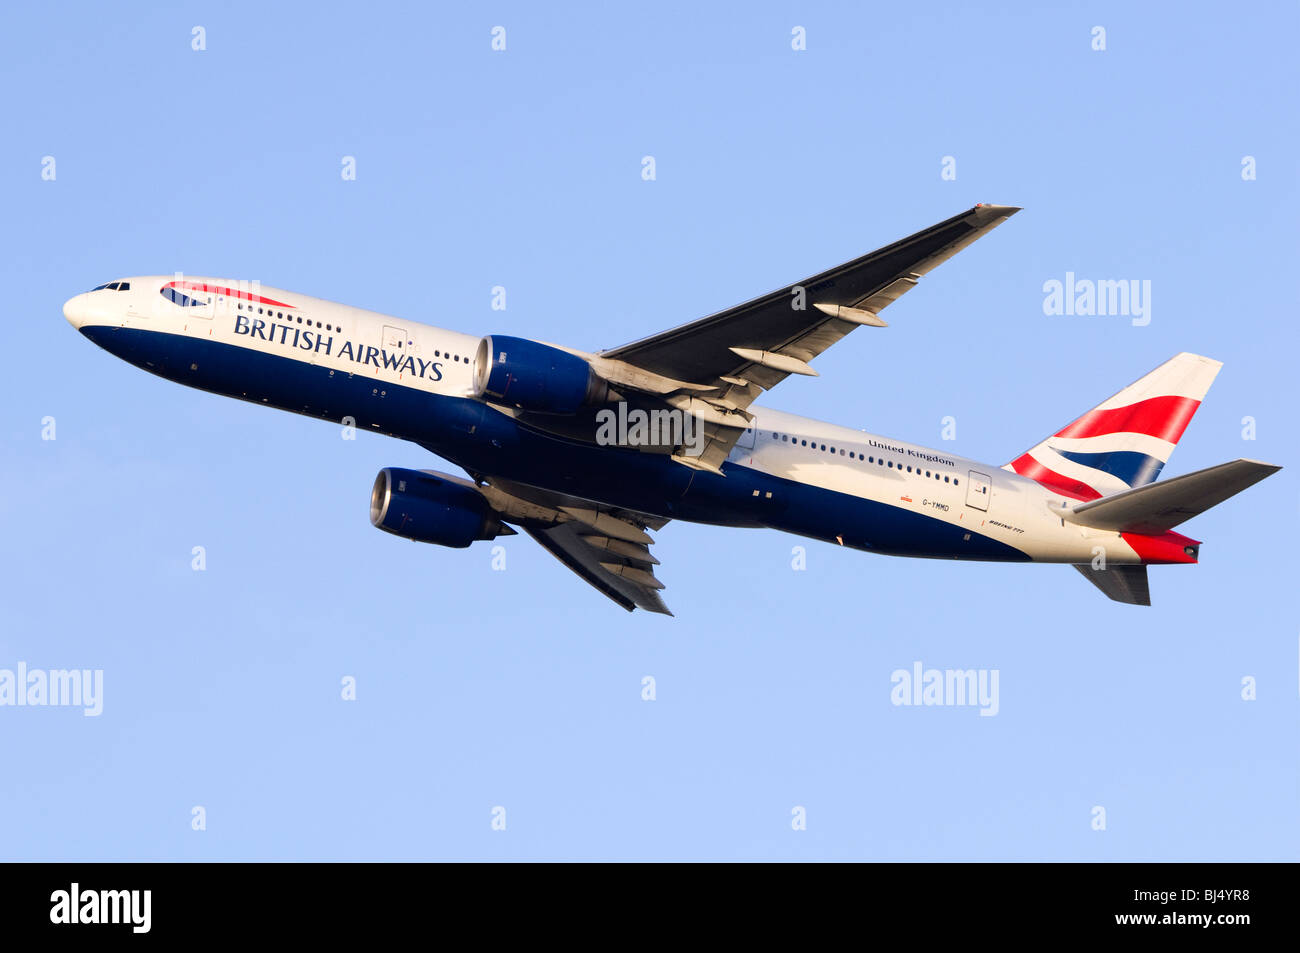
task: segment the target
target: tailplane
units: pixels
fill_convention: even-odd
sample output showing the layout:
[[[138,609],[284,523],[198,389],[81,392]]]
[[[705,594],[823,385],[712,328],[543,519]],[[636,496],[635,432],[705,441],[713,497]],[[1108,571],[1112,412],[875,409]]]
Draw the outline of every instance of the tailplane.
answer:
[[[1220,503],[1278,471],[1282,467],[1247,459],[1239,459],[1171,479],[1159,484],[1139,487],[1072,507],[1052,507],[1064,520],[1092,528],[1122,533],[1159,535]]]
[[[1157,478],[1222,366],[1220,361],[1189,353],[1180,353],[1003,467],[1029,478],[1062,495],[1087,501],[1152,483]]]
[[[1200,543],[1171,532],[1172,528],[1220,503],[1280,470],[1279,466],[1246,459],[1240,459],[1153,484],[1134,488],[1110,496],[1073,506],[1066,505],[1050,507],[1063,520],[1094,529],[1116,533],[1147,563],[1176,562],[1196,562]],[[1101,568],[1091,565],[1075,565],[1076,569],[1113,601],[1150,606],[1147,565],[1112,565]]]

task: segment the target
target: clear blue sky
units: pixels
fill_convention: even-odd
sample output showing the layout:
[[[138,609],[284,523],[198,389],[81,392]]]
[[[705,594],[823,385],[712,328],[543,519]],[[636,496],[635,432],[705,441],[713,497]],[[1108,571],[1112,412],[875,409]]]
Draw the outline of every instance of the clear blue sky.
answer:
[[[0,38],[5,134],[0,154],[0,260],[9,307],[3,401],[0,667],[103,669],[105,711],[0,707],[0,857],[28,859],[516,858],[1209,859],[1295,858],[1300,842],[1297,724],[1297,154],[1295,5],[1091,4],[897,7],[859,4],[488,5],[16,5]],[[75,334],[59,312],[65,298],[120,275],[176,272],[240,277],[474,333],[516,333],[594,350],[688,321],[881,246],[983,200],[1027,210],[935,272],[889,312],[890,329],[860,331],[818,360],[821,378],[786,381],[765,403],[1000,464],[1180,350],[1226,362],[1165,475],[1248,455],[1288,469],[1185,527],[1204,543],[1201,566],[1153,569],[1151,609],[1111,604],[1067,566],[970,565],[880,558],[808,542],[806,571],[791,570],[792,536],[671,524],[656,545],[674,619],[616,609],[523,536],[506,540],[507,570],[494,573],[488,543],[460,552],[404,543],[368,525],[368,490],[379,467],[441,465],[416,447],[192,391],[132,369]],[[890,673],[920,660],[928,667],[998,669],[1001,712],[891,706]],[[1065,275],[1152,281],[1152,320],[1044,316],[1042,284]],[[492,286],[507,287],[508,310],[490,310]],[[357,701],[340,700],[340,679],[357,678]],[[206,547],[207,571],[191,571],[192,546]],[[507,51],[490,50],[493,26],[506,27]],[[1257,679],[1258,700],[1241,700],[1242,677]],[[807,831],[791,830],[792,807],[807,809]],[[657,701],[640,700],[645,675],[657,679]],[[791,50],[792,27],[806,27],[807,50]],[[490,830],[493,807],[506,807],[507,830]],[[641,180],[644,155],[656,157],[657,181]],[[1090,829],[1093,806],[1107,809],[1107,830]],[[206,808],[207,831],[191,830],[193,806]],[[340,178],[342,157],[356,157],[356,181]],[[957,440],[940,440],[946,415],[957,418]],[[206,51],[191,50],[193,26],[206,28]]]

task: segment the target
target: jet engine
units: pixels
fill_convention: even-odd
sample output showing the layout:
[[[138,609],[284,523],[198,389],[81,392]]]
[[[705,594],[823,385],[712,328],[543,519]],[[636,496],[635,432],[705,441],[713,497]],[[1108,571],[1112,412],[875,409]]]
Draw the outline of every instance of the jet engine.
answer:
[[[594,372],[585,359],[558,348],[521,338],[494,335],[481,339],[475,359],[473,393],[478,397],[531,412],[563,415],[576,413],[581,407],[603,404],[609,396],[608,384]]]
[[[458,548],[468,547],[474,540],[491,539],[499,535],[513,535],[515,531],[501,522],[498,515],[472,483],[442,474],[398,468],[384,468],[376,477],[371,493],[370,520],[374,526],[386,532],[411,540]]]

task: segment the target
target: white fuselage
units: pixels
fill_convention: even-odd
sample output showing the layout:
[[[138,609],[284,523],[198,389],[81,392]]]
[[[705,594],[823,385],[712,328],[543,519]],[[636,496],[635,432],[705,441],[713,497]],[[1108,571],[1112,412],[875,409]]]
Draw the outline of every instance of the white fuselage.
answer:
[[[64,309],[69,321],[101,345],[149,370],[159,371],[157,358],[147,346],[112,347],[116,333],[141,342],[140,332],[194,341],[194,359],[182,367],[184,346],[169,346],[166,377],[230,395],[338,420],[349,408],[313,398],[300,402],[267,396],[272,389],[264,371],[246,376],[224,368],[220,384],[204,374],[209,352],[198,347],[199,342],[225,345],[285,362],[279,367],[308,366],[330,381],[349,381],[353,396],[364,383],[372,401],[382,402],[405,388],[445,398],[473,400],[474,356],[481,338],[265,286],[214,279],[153,276],[124,279],[127,290],[98,290],[74,297]],[[952,550],[913,553],[963,558],[962,537],[991,540],[1037,562],[1089,563],[1102,553],[1110,564],[1135,564],[1144,561],[1120,534],[1090,529],[1065,521],[1049,508],[1076,502],[1014,472],[962,458],[946,450],[935,450],[771,409],[755,407],[753,425],[732,450],[727,462],[777,482],[828,491],[827,501],[839,496],[880,503],[901,519],[910,514],[954,528]],[[779,517],[762,515],[776,490],[754,486],[756,523],[802,533],[800,514],[786,510]],[[869,549],[878,547],[843,538],[823,516],[818,536]],[[371,422],[372,429],[417,440],[394,423]],[[617,486],[609,486],[607,504],[624,505]],[[887,545],[882,551],[909,552]]]

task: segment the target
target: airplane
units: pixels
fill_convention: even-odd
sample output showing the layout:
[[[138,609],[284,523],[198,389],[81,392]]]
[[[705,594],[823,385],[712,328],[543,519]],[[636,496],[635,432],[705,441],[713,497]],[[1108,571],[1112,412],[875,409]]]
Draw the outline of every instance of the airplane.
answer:
[[[753,401],[791,375],[818,376],[809,362],[859,327],[887,327],[879,313],[917,285],[924,275],[1020,211],[1017,207],[981,204],[886,247],[719,313],[611,350],[593,352],[505,335],[474,336],[247,282],[180,275],[124,278],[75,296],[63,306],[66,319],[97,346],[158,376],[199,389],[408,440],[459,467],[468,477],[423,469],[384,467],[370,489],[370,520],[377,528],[406,539],[457,548],[523,530],[589,584],[624,609],[671,614],[663,601],[650,534],[677,520],[733,527],[764,527],[878,554],[965,560],[1068,563],[1115,602],[1150,606],[1148,565],[1197,563],[1201,544],[1173,528],[1281,469],[1245,458],[1155,482],[1222,365],[1209,357],[1180,353],[1003,465],[989,465],[951,453],[758,406]]]

